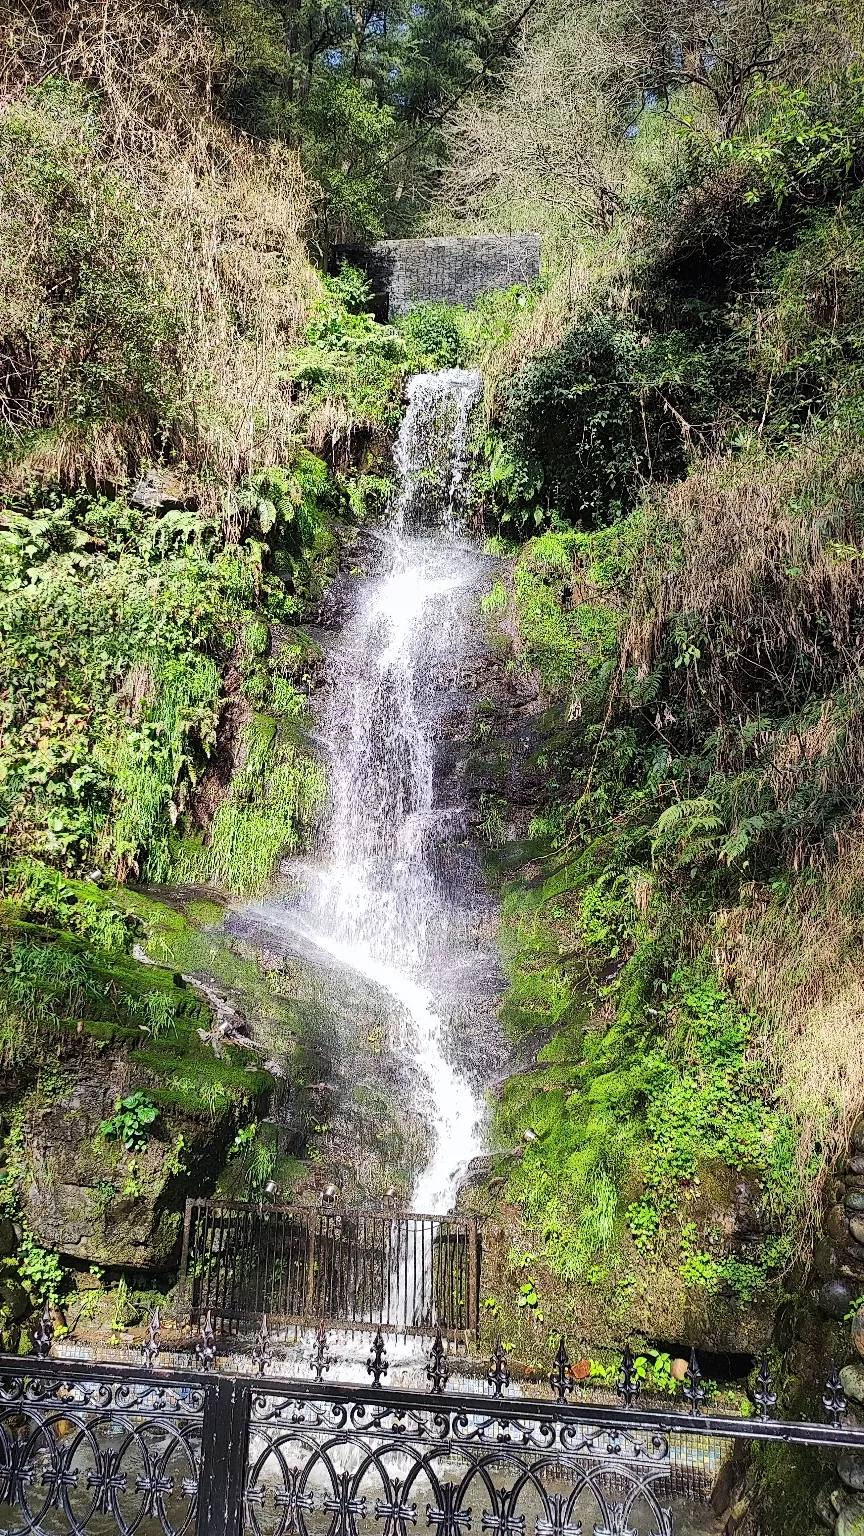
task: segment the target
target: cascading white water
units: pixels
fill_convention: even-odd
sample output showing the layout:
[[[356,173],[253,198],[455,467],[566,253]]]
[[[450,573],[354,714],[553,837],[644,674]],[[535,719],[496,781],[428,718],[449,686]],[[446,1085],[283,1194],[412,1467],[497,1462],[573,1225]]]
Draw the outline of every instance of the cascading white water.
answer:
[[[450,1062],[434,981],[452,962],[453,903],[435,877],[431,859],[436,840],[459,807],[440,803],[436,787],[436,743],[444,694],[465,653],[483,560],[456,532],[464,481],[468,416],[483,384],[479,373],[453,370],[414,378],[408,388],[408,406],[394,454],[397,482],[382,571],[364,585],[356,612],[345,626],[331,660],[332,693],[322,730],[331,756],[331,799],[320,858],[304,868],[306,892],[285,915],[282,922],[304,941],[380,987],[396,1001],[399,1036],[390,1046],[413,1066],[420,1106],[428,1124],[431,1155],[413,1190],[413,1209],[438,1214],[451,1209],[460,1175],[480,1148],[481,1106],[470,1085]]]

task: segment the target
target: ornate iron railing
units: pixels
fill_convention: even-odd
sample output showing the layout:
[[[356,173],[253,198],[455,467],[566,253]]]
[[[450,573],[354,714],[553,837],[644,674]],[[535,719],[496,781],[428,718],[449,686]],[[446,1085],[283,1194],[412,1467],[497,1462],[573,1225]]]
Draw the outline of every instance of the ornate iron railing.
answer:
[[[407,1334],[441,1333],[452,1340],[476,1332],[479,1325],[480,1233],[474,1219],[374,1211],[340,1211],[205,1201],[187,1202],[180,1281],[190,1311],[198,1319],[210,1312],[218,1329],[232,1332],[266,1314],[278,1324],[311,1324],[326,1316],[334,1325]]]
[[[565,1353],[560,1351],[550,1378],[554,1401],[505,1398],[506,1363],[497,1351],[489,1375],[490,1395],[442,1392],[442,1342],[430,1353],[430,1393],[383,1390],[377,1383],[386,1368],[381,1334],[370,1359],[373,1388],[272,1379],[266,1329],[262,1329],[254,1356],[258,1377],[0,1356],[0,1531],[5,1536],[239,1536],[406,1536],[411,1529],[452,1536],[687,1536],[686,1507],[708,1497],[736,1441],[772,1441],[829,1451],[864,1450],[864,1430],[844,1428],[842,1393],[835,1373],[825,1393],[829,1424],[779,1422],[769,1417],[773,1388],[765,1368],[753,1396],[758,1415],[750,1419],[705,1415],[695,1357],[684,1389],[689,1412],[639,1410],[633,1401],[637,1388],[626,1360],[619,1385],[625,1407],[569,1404]],[[214,1360],[213,1333],[205,1326],[197,1352],[205,1366]],[[151,1327],[146,1359],[158,1348],[158,1327]]]

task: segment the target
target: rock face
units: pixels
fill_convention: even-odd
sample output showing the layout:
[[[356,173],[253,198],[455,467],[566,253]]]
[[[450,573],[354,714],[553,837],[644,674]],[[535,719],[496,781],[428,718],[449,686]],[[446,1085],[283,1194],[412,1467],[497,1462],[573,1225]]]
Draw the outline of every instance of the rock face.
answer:
[[[854,1302],[864,1294],[864,1150],[864,1119],[854,1129],[851,1154],[841,1166],[829,1187],[823,1235],[814,1255],[814,1269],[820,1285],[816,1304],[823,1316],[839,1322],[845,1318]]]
[[[99,1126],[113,1114],[117,1098],[130,1091],[126,1057],[83,1053],[73,1082],[40,1107],[29,1109],[24,1126],[24,1151],[20,1191],[22,1212],[38,1243],[66,1257],[103,1266],[168,1271],[177,1263],[186,1196],[210,1186],[230,1131],[163,1109],[149,1131],[143,1150],[127,1150],[118,1139],[101,1137]]]

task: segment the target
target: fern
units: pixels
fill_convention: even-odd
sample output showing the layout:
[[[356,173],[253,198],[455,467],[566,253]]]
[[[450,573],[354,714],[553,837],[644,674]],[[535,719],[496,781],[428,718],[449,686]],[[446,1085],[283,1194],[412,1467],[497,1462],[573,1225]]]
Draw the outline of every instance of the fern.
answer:
[[[663,812],[652,830],[652,857],[655,862],[670,850],[674,850],[677,864],[693,864],[710,855],[717,856],[719,837],[724,825],[718,802],[706,796],[678,801]]]

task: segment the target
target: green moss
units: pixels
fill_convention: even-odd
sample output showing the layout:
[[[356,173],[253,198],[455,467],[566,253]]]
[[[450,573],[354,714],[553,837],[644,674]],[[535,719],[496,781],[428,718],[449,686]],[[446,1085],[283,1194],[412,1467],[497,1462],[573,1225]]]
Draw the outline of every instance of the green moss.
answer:
[[[8,1059],[32,1059],[50,1034],[61,1048],[81,1035],[105,1046],[125,1046],[140,1075],[136,1085],[151,1089],[154,1099],[189,1113],[216,1118],[254,1105],[273,1083],[260,1068],[260,1057],[226,1045],[219,1059],[198,1032],[211,1028],[211,1013],[200,995],[177,974],[198,974],[243,993],[258,1013],[283,1025],[292,1022],[286,1005],[273,997],[256,963],[234,954],[223,935],[203,932],[199,924],[222,916],[215,903],[197,903],[195,917],[127,887],[102,888],[53,876],[46,886],[36,869],[21,889],[41,892],[41,906],[91,931],[94,911],[114,915],[107,931],[114,936],[119,922],[130,946],[134,932],[143,937],[152,964],[146,964],[125,953],[97,948],[87,937],[27,921],[22,897],[0,908],[0,946],[7,950],[0,987],[10,1003],[0,1041]]]
[[[191,919],[191,907],[182,910],[141,891],[126,887],[118,887],[110,893],[110,898],[120,909],[140,919],[148,955],[154,960],[181,973],[210,978],[219,985],[242,993],[270,1017],[288,1018],[288,1010],[274,996],[256,962],[235,953],[225,936],[211,928],[208,920],[206,932]],[[212,907],[207,903],[208,919]]]
[[[221,923],[224,917],[224,909],[215,902],[199,898],[187,902],[185,908],[186,915],[190,923],[197,928],[217,927]]]

